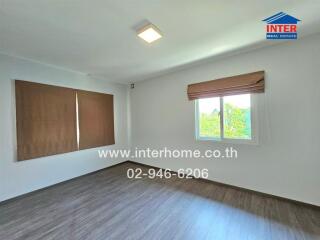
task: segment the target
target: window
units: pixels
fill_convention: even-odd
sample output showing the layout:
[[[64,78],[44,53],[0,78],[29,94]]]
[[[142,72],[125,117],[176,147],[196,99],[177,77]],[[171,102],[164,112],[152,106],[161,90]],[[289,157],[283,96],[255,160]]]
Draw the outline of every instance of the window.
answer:
[[[196,137],[200,140],[212,140],[232,142],[255,142],[256,140],[255,132],[253,126],[253,109],[252,100],[253,96],[250,94],[243,94],[241,95],[236,95],[221,97],[205,98],[196,100]]]

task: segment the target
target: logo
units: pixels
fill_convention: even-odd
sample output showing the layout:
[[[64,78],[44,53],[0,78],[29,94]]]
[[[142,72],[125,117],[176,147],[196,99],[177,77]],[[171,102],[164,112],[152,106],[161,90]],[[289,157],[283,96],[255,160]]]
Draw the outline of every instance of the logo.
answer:
[[[279,40],[286,39],[297,39],[297,24],[300,20],[283,12],[279,12],[279,13],[265,19],[263,21],[267,23],[266,28],[266,39],[281,39]]]

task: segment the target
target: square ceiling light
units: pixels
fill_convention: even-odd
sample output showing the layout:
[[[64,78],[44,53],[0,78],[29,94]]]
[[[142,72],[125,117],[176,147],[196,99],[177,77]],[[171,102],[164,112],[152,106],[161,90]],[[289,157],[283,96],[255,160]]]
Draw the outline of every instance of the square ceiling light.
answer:
[[[146,42],[151,43],[161,38],[162,38],[162,36],[159,30],[152,24],[148,24],[148,25],[139,30],[138,31],[137,33],[139,37],[146,41]]]

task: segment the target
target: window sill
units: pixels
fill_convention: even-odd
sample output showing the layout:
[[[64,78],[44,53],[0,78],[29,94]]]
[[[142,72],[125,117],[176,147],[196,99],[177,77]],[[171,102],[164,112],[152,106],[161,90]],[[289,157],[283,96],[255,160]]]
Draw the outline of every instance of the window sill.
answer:
[[[223,138],[225,139],[215,138],[211,138],[200,137],[196,138],[196,141],[207,142],[218,143],[225,144],[248,145],[253,145],[258,146],[259,144],[259,142],[258,141],[254,139],[250,140],[242,139],[229,139]]]

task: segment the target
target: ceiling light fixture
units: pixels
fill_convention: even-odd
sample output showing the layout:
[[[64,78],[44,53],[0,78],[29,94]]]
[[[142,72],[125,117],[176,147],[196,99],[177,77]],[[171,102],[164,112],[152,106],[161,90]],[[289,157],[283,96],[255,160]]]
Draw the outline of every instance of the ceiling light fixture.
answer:
[[[152,24],[149,24],[139,30],[138,31],[137,33],[139,37],[146,41],[146,42],[151,43],[161,38],[162,36],[158,28],[156,27]]]

